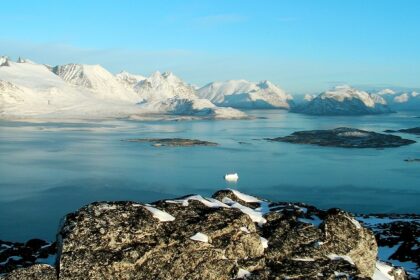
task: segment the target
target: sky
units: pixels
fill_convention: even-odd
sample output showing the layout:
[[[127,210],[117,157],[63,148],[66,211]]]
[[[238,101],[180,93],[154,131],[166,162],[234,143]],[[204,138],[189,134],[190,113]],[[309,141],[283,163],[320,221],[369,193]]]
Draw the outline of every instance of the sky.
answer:
[[[114,73],[124,70],[138,74],[149,75],[156,70],[173,72],[187,82],[200,86],[216,80],[245,79],[252,81],[270,80],[291,93],[317,93],[338,84],[388,86],[420,87],[420,1],[414,0],[287,0],[259,1],[237,0],[131,1],[127,0],[47,1],[1,0],[0,54],[16,58],[20,56],[39,62],[53,65],[71,63],[100,64]]]

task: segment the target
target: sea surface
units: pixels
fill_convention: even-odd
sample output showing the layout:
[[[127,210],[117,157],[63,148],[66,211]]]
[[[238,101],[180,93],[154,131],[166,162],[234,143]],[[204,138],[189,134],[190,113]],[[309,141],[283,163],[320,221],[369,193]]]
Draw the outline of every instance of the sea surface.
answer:
[[[247,111],[255,119],[249,120],[139,121],[114,120],[73,123],[60,123],[0,121],[0,240],[22,241],[35,237],[54,240],[61,217],[90,202],[101,200],[129,200],[147,202],[193,193],[198,193],[207,196],[219,189],[229,187],[275,201],[296,201],[309,203],[321,208],[338,207],[358,213],[420,213],[420,163],[403,161],[408,158],[420,158],[420,140],[418,136],[406,134],[399,135],[419,142],[408,146],[384,149],[350,149],[272,142],[263,139],[269,137],[285,136],[295,131],[314,129],[328,129],[344,126],[381,132],[386,129],[398,129],[420,126],[420,113],[408,112],[384,115],[353,117],[321,117],[300,115],[279,110]],[[150,144],[120,141],[126,139],[150,137],[178,137],[214,141],[221,145],[214,147],[155,147]],[[240,178],[237,184],[227,186],[222,177],[227,172],[238,172]]]

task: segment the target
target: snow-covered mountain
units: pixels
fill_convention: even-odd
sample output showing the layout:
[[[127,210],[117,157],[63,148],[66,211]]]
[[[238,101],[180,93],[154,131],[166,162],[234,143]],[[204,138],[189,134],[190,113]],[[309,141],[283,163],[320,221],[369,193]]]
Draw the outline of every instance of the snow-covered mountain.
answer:
[[[197,90],[197,94],[202,98],[208,99],[218,106],[228,106],[236,108],[259,109],[278,108],[289,109],[292,102],[292,97],[280,88],[268,81],[262,81],[258,83],[255,83],[244,80],[228,80],[230,81],[218,82],[213,82]]]
[[[134,90],[143,98],[148,101],[165,100],[169,98],[174,98],[174,97],[186,99],[197,99],[194,88],[190,85],[186,83],[172,73],[168,72],[161,73],[157,71],[147,78],[139,82],[134,86]]]
[[[314,115],[355,115],[374,114],[389,113],[393,111],[388,106],[386,100],[378,94],[370,94],[364,91],[358,90],[346,85],[338,86],[331,90],[322,93],[308,102],[299,105],[292,109],[293,112]]]
[[[186,83],[172,73],[168,72],[161,73],[157,71],[147,78],[138,82],[134,87],[134,91],[138,93],[144,100],[145,107],[156,109],[157,112],[167,112],[173,114],[208,116],[213,116],[217,118],[240,118],[245,116],[245,114],[237,110],[230,108],[221,108],[216,106],[209,100],[200,98],[196,95],[196,91],[194,87]]]
[[[125,116],[127,114],[132,114],[139,113],[141,110],[134,105],[133,101],[128,101],[123,98],[105,98],[106,94],[94,90],[94,86],[90,88],[82,86],[75,85],[66,81],[51,71],[51,68],[41,64],[37,64],[29,60],[19,59],[17,63],[8,59],[0,67],[0,79],[2,86],[0,89],[0,117],[23,118],[29,117],[76,118],[105,117]]]
[[[141,100],[137,94],[132,90],[125,87],[115,76],[100,65],[67,64],[65,65],[56,66],[51,70],[66,82],[76,86],[85,88],[92,91],[92,93],[103,99],[111,99],[124,100],[134,102],[140,102]]]
[[[0,57],[0,118],[25,118],[29,117],[44,118],[79,118],[128,117],[137,116],[137,118],[149,118],[151,114],[166,114],[189,115],[214,118],[241,118],[246,116],[243,112],[229,108],[219,108],[207,100],[199,99],[195,94],[195,90],[174,75],[156,73],[147,79],[141,76],[123,72],[115,76],[99,65],[68,64],[53,67],[33,62],[29,60],[20,58],[15,63],[6,57]]]
[[[139,82],[146,79],[144,76],[130,73],[126,71],[121,71],[121,72],[115,75],[117,80],[121,83],[125,85],[127,88],[131,88],[131,89]]]

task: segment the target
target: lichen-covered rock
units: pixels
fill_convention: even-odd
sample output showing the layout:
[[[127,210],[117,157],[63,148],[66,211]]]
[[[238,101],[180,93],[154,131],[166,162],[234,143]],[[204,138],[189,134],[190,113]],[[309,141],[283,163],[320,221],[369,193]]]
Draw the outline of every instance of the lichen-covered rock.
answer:
[[[287,259],[276,265],[271,265],[262,270],[255,271],[250,275],[249,279],[261,280],[282,279],[329,279],[333,280],[340,279],[364,279],[358,275],[359,272],[355,266],[343,260],[316,259]]]
[[[330,257],[333,254],[340,256],[348,256],[353,261],[360,271],[363,276],[372,276],[374,272],[375,268],[377,252],[378,250],[375,238],[372,232],[362,227],[359,222],[355,220],[353,216],[345,212],[333,209],[335,210],[329,212],[321,226],[323,233],[322,245],[320,245],[319,251],[327,253]]]
[[[43,264],[37,264],[29,267],[17,269],[8,274],[4,277],[4,280],[57,280],[57,276],[55,268],[49,265]]]
[[[232,190],[225,190],[216,192],[211,199],[193,195],[171,200],[157,201],[151,205],[132,202],[99,202],[88,205],[66,216],[62,223],[58,236],[58,250],[56,271],[50,267],[59,279],[201,279],[293,279],[370,279],[378,273],[394,280],[405,279],[404,270],[393,270],[391,266],[381,264],[382,271],[378,270],[376,241],[372,233],[356,221],[351,214],[337,209],[326,211],[301,203],[272,203]],[[31,275],[40,269],[33,265],[25,270],[17,270],[6,277],[12,277],[17,273]],[[31,242],[31,247],[40,247],[36,242]]]
[[[263,255],[264,251],[260,237],[256,231],[256,226],[247,215],[238,210],[223,207],[213,208],[208,207],[196,200],[190,200],[188,207],[178,203],[173,203],[162,201],[157,203],[153,206],[174,217],[174,221],[162,221],[142,205],[130,202],[118,203],[95,203],[81,209],[76,213],[68,215],[60,233],[61,237],[59,257],[60,265],[60,279],[183,279],[195,276],[198,279],[231,279],[238,259],[258,257]],[[208,238],[207,242],[197,241],[190,238],[200,232]]]

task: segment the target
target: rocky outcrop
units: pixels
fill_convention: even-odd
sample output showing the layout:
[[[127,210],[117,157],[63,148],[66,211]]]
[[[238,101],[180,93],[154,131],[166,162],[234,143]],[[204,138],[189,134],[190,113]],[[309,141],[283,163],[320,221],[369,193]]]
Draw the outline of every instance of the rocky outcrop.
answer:
[[[4,277],[4,280],[56,280],[57,278],[56,269],[53,267],[49,265],[43,264],[37,264],[26,268],[22,268],[15,270]]]
[[[201,140],[194,139],[172,138],[140,138],[136,139],[128,139],[123,141],[132,142],[138,142],[142,143],[146,142],[151,143],[156,147],[165,146],[175,147],[188,146],[217,146],[218,144],[214,142],[205,141]]]
[[[295,132],[288,136],[268,139],[267,140],[280,142],[284,142],[300,144],[311,144],[321,146],[327,146],[349,148],[384,148],[397,147],[416,143],[416,141],[402,138],[398,136],[378,133],[370,131],[344,127],[327,130],[319,130],[301,131]]]
[[[305,204],[272,203],[232,190],[224,190],[215,193],[212,198],[204,198],[198,195],[192,195],[172,200],[157,201],[151,205],[132,202],[99,202],[88,205],[65,217],[58,233],[58,245],[57,266],[55,271],[46,266],[35,266],[10,273],[6,279],[56,279],[49,276],[57,274],[60,279],[248,279],[371,279],[377,272],[377,245],[373,234],[356,221],[351,214],[337,209],[323,211]],[[404,272],[385,265],[388,279],[405,279]],[[31,275],[30,278],[9,278],[15,275]],[[397,273],[404,278],[392,278],[391,273]],[[41,273],[46,273],[44,278]]]

